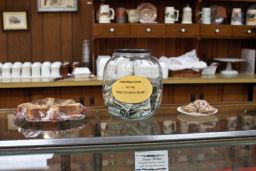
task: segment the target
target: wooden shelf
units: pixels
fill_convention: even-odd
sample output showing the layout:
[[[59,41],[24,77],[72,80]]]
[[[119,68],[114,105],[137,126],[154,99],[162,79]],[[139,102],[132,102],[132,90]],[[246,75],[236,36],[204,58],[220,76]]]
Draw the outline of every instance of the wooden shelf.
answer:
[[[0,79],[0,88],[32,88],[53,87],[66,87],[87,86],[101,86],[103,83],[103,81],[96,78],[92,79],[83,79],[79,80],[72,78],[68,78],[70,79],[66,79],[58,81],[54,81],[48,80],[48,82],[39,81],[35,82],[13,82],[16,80],[9,82],[3,82],[7,80]],[[214,77],[189,77],[191,78],[185,77],[172,77],[163,80],[163,84],[165,85],[172,84],[237,84],[241,83],[243,84],[252,83],[256,83],[256,75],[251,76],[247,75],[239,75],[235,77],[227,78],[224,77],[218,74],[213,78]]]

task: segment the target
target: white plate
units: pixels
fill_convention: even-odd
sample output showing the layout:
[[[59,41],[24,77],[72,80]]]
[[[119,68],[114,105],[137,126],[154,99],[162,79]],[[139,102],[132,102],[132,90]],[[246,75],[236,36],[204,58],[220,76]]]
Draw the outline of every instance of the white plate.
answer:
[[[192,116],[207,116],[215,114],[218,112],[217,108],[214,112],[205,114],[196,112],[190,112],[192,113],[187,112],[182,109],[183,106],[181,106],[177,108],[177,111],[184,114]]]
[[[138,4],[137,10],[139,13],[140,18],[140,22],[145,23],[154,23],[157,17],[157,10],[155,6],[151,3],[143,3],[139,5]]]

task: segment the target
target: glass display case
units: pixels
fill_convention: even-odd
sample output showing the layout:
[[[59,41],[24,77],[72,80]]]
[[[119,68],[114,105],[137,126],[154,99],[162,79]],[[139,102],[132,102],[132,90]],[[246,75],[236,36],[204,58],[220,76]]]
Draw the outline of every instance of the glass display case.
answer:
[[[57,122],[32,123],[16,120],[14,114],[16,109],[1,109],[0,114],[0,170],[15,170],[19,171],[24,170],[43,171],[47,170],[51,171],[58,170],[84,171],[90,170],[94,171],[147,170],[191,170],[195,171],[216,170],[256,170],[256,102],[246,102],[244,103],[233,103],[211,104],[218,109],[218,113],[207,116],[191,116],[177,112],[178,105],[161,106],[157,113],[151,118],[138,121],[132,121],[113,118],[107,113],[105,107],[89,108],[87,117],[82,120],[73,121]],[[166,167],[161,167],[157,169],[152,162],[142,165],[142,160],[153,160],[162,155],[160,162],[164,163]]]

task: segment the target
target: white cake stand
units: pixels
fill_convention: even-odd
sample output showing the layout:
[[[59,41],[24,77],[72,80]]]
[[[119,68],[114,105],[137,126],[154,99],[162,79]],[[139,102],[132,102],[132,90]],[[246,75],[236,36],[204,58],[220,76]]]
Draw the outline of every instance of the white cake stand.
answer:
[[[222,75],[229,76],[234,76],[238,75],[238,71],[232,69],[232,63],[239,62],[245,62],[245,59],[237,58],[214,58],[215,61],[224,62],[228,63],[226,65],[226,66],[225,70],[222,70],[221,73]]]

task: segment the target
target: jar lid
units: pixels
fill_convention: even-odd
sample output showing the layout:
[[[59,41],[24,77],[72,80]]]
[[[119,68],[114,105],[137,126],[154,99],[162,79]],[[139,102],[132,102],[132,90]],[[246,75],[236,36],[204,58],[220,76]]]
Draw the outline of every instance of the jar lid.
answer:
[[[149,49],[116,49],[115,52],[120,53],[151,53],[151,50]]]

